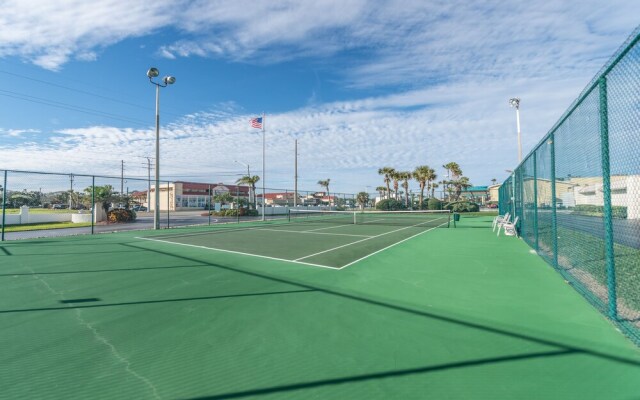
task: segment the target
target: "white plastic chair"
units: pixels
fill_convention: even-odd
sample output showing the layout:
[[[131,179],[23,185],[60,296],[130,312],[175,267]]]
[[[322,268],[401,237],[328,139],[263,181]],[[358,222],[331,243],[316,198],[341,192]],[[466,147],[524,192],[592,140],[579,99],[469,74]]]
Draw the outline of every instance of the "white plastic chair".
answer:
[[[495,231],[496,226],[497,226],[505,221],[508,221],[510,216],[510,213],[508,212],[504,215],[499,215],[493,218],[492,231],[496,232]]]
[[[516,217],[513,222],[509,222],[507,221],[502,223],[498,228],[498,232],[497,236],[499,236],[500,231],[500,227],[504,229],[504,234],[507,236],[514,236],[518,237],[517,229],[517,225],[519,217]]]

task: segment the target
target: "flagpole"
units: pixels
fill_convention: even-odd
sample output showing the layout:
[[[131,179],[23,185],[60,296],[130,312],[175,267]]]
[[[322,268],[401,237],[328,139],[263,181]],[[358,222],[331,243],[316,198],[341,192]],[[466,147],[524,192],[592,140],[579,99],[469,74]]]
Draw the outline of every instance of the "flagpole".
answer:
[[[298,153],[297,148],[298,143],[297,139],[295,139],[294,152],[295,153],[294,158],[295,162],[294,163],[294,197],[293,201],[294,207],[295,209],[297,207],[298,187],[298,168],[297,159]]]
[[[262,169],[262,183],[263,181],[262,188],[263,199],[262,208],[262,221],[265,221],[266,195],[265,188],[266,175],[265,160],[265,142],[266,144],[265,135],[265,128],[266,122],[265,118],[265,114],[263,111],[262,118],[262,124],[263,142],[263,146]]]

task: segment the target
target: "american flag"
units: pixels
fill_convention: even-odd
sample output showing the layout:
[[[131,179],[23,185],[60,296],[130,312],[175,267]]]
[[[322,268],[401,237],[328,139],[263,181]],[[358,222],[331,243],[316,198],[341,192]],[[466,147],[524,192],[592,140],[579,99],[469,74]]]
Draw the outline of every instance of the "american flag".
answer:
[[[251,119],[251,126],[254,128],[262,129],[263,118],[262,117],[259,117]]]

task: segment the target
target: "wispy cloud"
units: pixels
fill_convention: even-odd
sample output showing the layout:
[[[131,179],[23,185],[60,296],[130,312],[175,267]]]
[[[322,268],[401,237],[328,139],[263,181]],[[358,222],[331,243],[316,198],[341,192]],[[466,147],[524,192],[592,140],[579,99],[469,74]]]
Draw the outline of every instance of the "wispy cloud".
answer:
[[[342,86],[361,89],[392,88],[394,93],[323,103],[312,93],[307,107],[267,116],[268,184],[292,187],[293,138],[300,139],[300,174],[308,188],[318,179],[330,177],[336,190],[359,191],[354,185],[378,185],[377,168],[386,164],[407,170],[424,163],[437,167],[451,160],[459,161],[474,183],[482,184],[516,163],[515,116],[507,104],[508,97],[522,96],[522,119],[525,152],[541,138],[637,23],[640,5],[629,0],[556,2],[531,2],[406,1],[322,0],[304,3],[293,1],[193,1],[159,0],[147,4],[114,0],[90,3],[80,0],[62,2],[13,0],[5,2],[0,17],[0,57],[16,56],[55,71],[71,60],[99,61],[101,49],[128,38],[145,36],[169,27],[176,37],[155,49],[163,58],[206,57],[245,62],[272,63],[303,57],[312,58],[317,65],[330,64],[339,71]],[[230,102],[211,110],[196,110],[163,129],[161,145],[164,177],[190,175],[201,180],[218,180],[222,173],[244,170],[234,159],[258,167],[261,162],[261,135],[248,127],[248,117],[241,107]],[[153,130],[102,126],[64,127],[52,133],[48,142],[27,142],[0,149],[6,168],[39,169],[45,159],[51,170],[66,171],[75,167],[85,172],[117,175],[120,157],[133,166],[154,152],[155,138]],[[23,133],[6,131],[0,133],[18,138]],[[120,149],[116,157],[104,151],[111,148]]]
[[[452,160],[458,161],[467,172],[474,183],[485,183],[516,163],[515,118],[506,101],[510,93],[494,81],[486,81],[473,87],[468,84],[440,86],[359,101],[327,103],[267,116],[267,185],[290,189],[293,185],[293,139],[299,139],[301,187],[314,190],[318,179],[330,177],[336,190],[350,192],[362,190],[366,186],[375,187],[378,183],[377,169],[385,164],[410,171],[417,165],[428,164],[436,168]],[[243,173],[244,168],[234,160],[250,164],[254,172],[260,174],[262,152],[261,131],[249,128],[249,115],[241,114],[236,106],[231,103],[222,105],[215,111],[191,114],[162,129],[161,150],[162,175],[167,178],[174,177],[213,181],[235,180],[228,172]],[[138,165],[137,170],[127,170],[144,177],[145,172],[141,159],[154,153],[155,135],[153,129],[140,130],[97,126],[60,130],[43,146],[26,145],[0,150],[0,155],[31,153],[29,158],[4,158],[15,162],[6,167],[24,169],[32,162],[34,168],[41,168],[43,158],[47,159],[51,170],[68,171],[71,164],[85,172],[118,175],[120,158],[128,165]],[[534,92],[523,91],[527,96],[523,106],[525,149],[532,147],[572,99],[576,91],[558,92],[556,86],[574,86],[564,82],[536,82],[536,92],[554,93],[554,97],[535,96]],[[118,158],[104,154],[104,149],[118,149]],[[468,96],[469,92],[482,92],[484,97]],[[504,119],[513,120],[513,124],[505,126]],[[87,169],[87,159],[94,159]]]

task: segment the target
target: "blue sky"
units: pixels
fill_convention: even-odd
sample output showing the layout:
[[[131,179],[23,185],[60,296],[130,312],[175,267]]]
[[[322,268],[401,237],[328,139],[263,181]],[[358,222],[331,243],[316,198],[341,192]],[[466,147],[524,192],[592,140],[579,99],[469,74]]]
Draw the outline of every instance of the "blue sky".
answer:
[[[456,160],[474,185],[487,185],[493,177],[501,181],[518,162],[514,110],[507,105],[509,97],[520,96],[524,154],[541,139],[601,67],[637,27],[640,3],[627,1],[502,2],[317,0],[313,1],[209,1],[99,2],[4,1],[0,24],[0,169],[120,175],[121,159],[125,162],[125,175],[146,177],[145,157],[154,155],[154,89],[144,74],[151,65],[177,78],[176,84],[161,91],[161,164],[162,178],[211,182],[232,182],[247,169],[235,160],[251,165],[252,172],[261,175],[261,133],[249,126],[249,118],[267,113],[267,187],[293,188],[293,141],[299,139],[299,188],[318,191],[317,180],[331,178],[331,190],[353,193],[383,184],[376,170],[385,165],[408,171],[419,165],[430,165],[443,178],[442,164]]]

